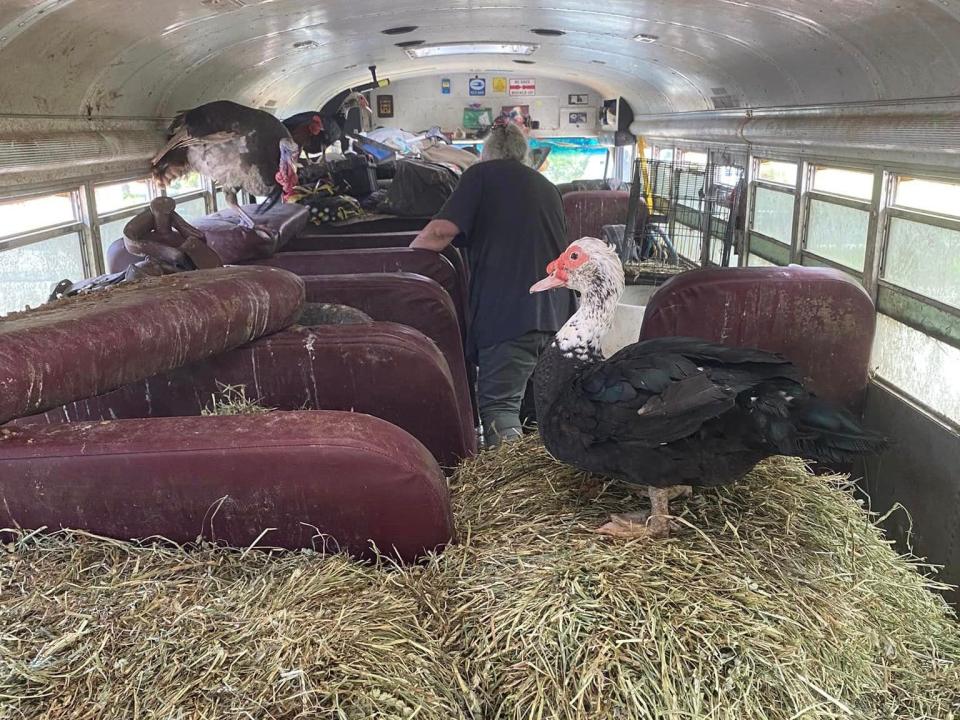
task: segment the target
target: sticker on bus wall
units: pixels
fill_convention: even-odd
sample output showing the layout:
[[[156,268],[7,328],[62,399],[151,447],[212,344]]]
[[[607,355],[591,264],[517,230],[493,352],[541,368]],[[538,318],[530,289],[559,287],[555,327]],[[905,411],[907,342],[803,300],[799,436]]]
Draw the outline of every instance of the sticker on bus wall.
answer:
[[[483,78],[475,77],[470,79],[468,84],[470,96],[484,96],[486,93],[486,80]]]
[[[492,78],[492,92],[496,94],[505,94],[507,91],[507,78],[498,76]]]
[[[441,93],[447,95],[451,94],[451,80],[447,78],[443,78],[441,81]]]
[[[536,91],[536,84],[534,79],[528,78],[521,79],[511,78],[509,81],[509,94],[512,96],[526,96],[535,95]]]

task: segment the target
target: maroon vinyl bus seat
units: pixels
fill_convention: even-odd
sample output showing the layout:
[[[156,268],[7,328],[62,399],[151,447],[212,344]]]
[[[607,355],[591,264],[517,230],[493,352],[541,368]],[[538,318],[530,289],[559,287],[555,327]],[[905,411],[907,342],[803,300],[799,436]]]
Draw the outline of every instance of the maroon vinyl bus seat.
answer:
[[[276,412],[263,415],[152,418],[97,422],[62,423],[15,428],[0,443],[0,528],[78,529],[123,540],[161,537],[182,544],[202,538],[236,547],[312,548],[371,557],[373,544],[383,553],[409,562],[450,542],[454,533],[446,480],[437,464],[424,447],[404,431],[384,421],[357,413],[329,412]]]
[[[232,209],[228,208],[188,222],[205,234],[207,245],[216,252],[224,264],[234,264],[242,261],[270,257],[303,232],[309,220],[309,210],[303,205],[278,203],[267,211],[258,214],[256,203],[242,207],[257,223],[270,231],[270,237],[266,238],[240,224],[239,217]],[[143,258],[128,253],[121,238],[114,241],[107,250],[107,262],[108,272],[118,272]]]
[[[867,385],[869,361],[875,328],[875,311],[872,301],[860,284],[842,272],[832,269],[791,266],[783,267],[701,269],[685,272],[670,279],[655,292],[647,305],[640,333],[640,339],[668,336],[691,336],[735,346],[749,346],[782,354],[800,368],[812,390],[821,396],[856,411],[861,407]]]
[[[372,273],[304,277],[307,302],[333,303],[350,306],[365,313],[375,320],[399,323],[416,329],[435,342],[447,361],[464,417],[474,423],[474,400],[455,308],[449,295],[434,281],[424,276],[408,273]]]
[[[455,267],[447,258],[432,251],[405,247],[399,248],[344,250],[340,251],[290,252],[279,253],[275,257],[255,261],[256,264],[280,268],[301,276],[403,272],[423,275],[437,282],[450,296],[456,309],[461,331],[461,337],[465,337],[466,325],[467,289]]]
[[[416,231],[409,232],[324,234],[320,235],[303,233],[293,239],[281,249],[286,252],[297,251],[316,251],[385,248],[394,247],[408,247],[417,235]]]
[[[629,193],[622,191],[599,190],[595,191],[576,191],[565,193],[562,198],[563,206],[566,219],[567,240],[568,244],[583,237],[601,238],[601,230],[604,225],[626,224],[629,202]]]
[[[133,284],[60,301],[32,310],[0,319],[0,423],[99,394],[211,356],[289,326],[297,318],[304,301],[304,284],[297,275],[265,267],[230,267],[148,279]]]
[[[369,249],[404,248],[409,246],[416,236],[416,233],[399,233],[334,235],[301,236],[293,240],[282,249],[283,252],[300,252]],[[469,288],[469,272],[464,255],[458,248],[450,245],[441,252],[451,263],[457,271],[462,288]]]
[[[441,464],[451,467],[476,452],[476,434],[469,415],[465,417],[445,358],[434,343],[415,329],[397,324],[376,322],[367,324],[292,327],[236,349],[129,385],[105,394],[70,403],[42,415],[18,420],[17,426],[65,422],[200,415],[221,385],[245,386],[247,394],[265,406],[282,410],[351,410],[380,418],[404,429],[424,444]]]
[[[418,232],[433,218],[426,217],[375,216],[367,219],[358,219],[332,224],[308,225],[303,234],[310,236],[333,234],[340,235],[356,233],[365,234],[373,233]]]

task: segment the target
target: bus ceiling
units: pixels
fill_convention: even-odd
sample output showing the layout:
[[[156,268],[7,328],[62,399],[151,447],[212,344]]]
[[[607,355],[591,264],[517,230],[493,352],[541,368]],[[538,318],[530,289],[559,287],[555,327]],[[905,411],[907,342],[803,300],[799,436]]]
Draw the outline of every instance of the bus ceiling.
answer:
[[[0,107],[6,115],[166,118],[181,109],[222,97],[282,114],[316,107],[343,90],[368,82],[370,64],[391,80],[448,73],[497,70],[584,82],[606,97],[623,95],[640,114],[903,100],[954,95],[960,62],[960,4],[933,0],[816,0],[749,3],[728,1],[638,2],[551,3],[549,9],[531,2],[448,3],[409,2],[398,4],[369,0],[102,0],[7,0],[0,5]]]

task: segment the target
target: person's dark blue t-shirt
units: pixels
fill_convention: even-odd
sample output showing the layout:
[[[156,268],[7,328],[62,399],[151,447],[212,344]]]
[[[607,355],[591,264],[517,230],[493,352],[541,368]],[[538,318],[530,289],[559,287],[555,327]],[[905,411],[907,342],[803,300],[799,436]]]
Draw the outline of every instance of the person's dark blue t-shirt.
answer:
[[[546,275],[546,266],[563,252],[566,246],[565,221],[561,197],[558,188],[538,172],[516,160],[493,160],[476,163],[464,172],[457,187],[435,218],[453,222],[462,232],[453,243],[467,251],[470,274],[470,330],[467,349],[469,357],[475,357],[477,350],[513,339],[533,330],[557,332],[576,309],[577,299],[572,291],[561,289],[530,295],[529,287]]]

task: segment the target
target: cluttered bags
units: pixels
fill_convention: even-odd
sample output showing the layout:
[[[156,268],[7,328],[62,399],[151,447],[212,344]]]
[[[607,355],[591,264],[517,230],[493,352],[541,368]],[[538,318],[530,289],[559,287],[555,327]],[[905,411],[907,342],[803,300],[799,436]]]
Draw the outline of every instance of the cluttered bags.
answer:
[[[436,214],[453,191],[458,181],[458,176],[451,170],[441,165],[405,158],[397,159],[394,179],[390,186],[381,211],[399,216],[418,217],[428,217]]]

